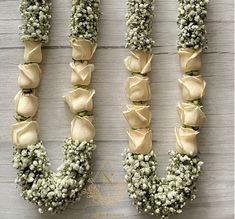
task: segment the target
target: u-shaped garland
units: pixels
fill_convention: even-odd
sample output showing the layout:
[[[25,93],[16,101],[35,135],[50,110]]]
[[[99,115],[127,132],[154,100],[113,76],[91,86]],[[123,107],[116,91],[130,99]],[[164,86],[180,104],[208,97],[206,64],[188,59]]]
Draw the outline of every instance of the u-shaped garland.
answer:
[[[69,203],[79,200],[89,175],[90,167],[90,161],[95,145],[93,141],[95,134],[95,128],[92,123],[93,118],[92,115],[93,103],[92,98],[95,92],[89,85],[91,80],[91,75],[94,70],[94,65],[88,63],[92,57],[96,49],[97,44],[98,22],[100,14],[99,4],[101,0],[72,0],[72,12],[70,30],[73,62],[70,64],[72,71],[71,82],[75,89],[64,97],[71,111],[75,116],[71,123],[71,137],[66,139],[64,145],[64,161],[55,173],[49,169],[50,165],[43,144],[39,139],[38,135],[39,129],[37,121],[33,121],[38,109],[38,99],[35,94],[39,85],[42,73],[39,64],[42,60],[42,53],[41,48],[42,44],[47,42],[50,28],[50,21],[51,17],[50,12],[51,4],[51,0],[21,0],[20,6],[20,10],[23,21],[21,28],[21,39],[24,43],[25,47],[24,54],[24,64],[19,65],[20,72],[18,80],[18,84],[21,89],[15,98],[16,106],[16,118],[17,122],[12,127],[12,136],[15,147],[14,156],[14,166],[17,171],[17,175],[16,182],[21,189],[21,194],[23,198],[38,206],[41,214],[44,210],[54,213],[64,210]]]
[[[164,218],[174,214],[180,214],[187,200],[195,198],[196,183],[200,174],[202,162],[198,156],[198,147],[196,138],[199,133],[198,130],[205,119],[205,115],[202,111],[201,99],[204,95],[206,83],[200,74],[201,64],[201,53],[206,41],[205,37],[206,31],[204,20],[206,17],[206,7],[209,0],[179,0],[178,17],[178,53],[180,58],[181,66],[184,76],[178,81],[182,89],[182,94],[184,102],[177,106],[182,126],[175,129],[176,139],[176,150],[169,152],[170,158],[170,162],[167,168],[165,177],[161,178],[156,175],[157,164],[156,155],[152,148],[152,133],[150,129],[151,117],[150,107],[147,102],[151,99],[150,81],[147,75],[151,70],[151,63],[153,55],[151,50],[154,42],[151,37],[154,7],[154,0],[128,0],[128,4],[126,45],[131,51],[131,55],[125,59],[125,64],[128,70],[132,75],[127,79],[126,90],[127,94],[132,103],[124,113],[124,115],[130,127],[128,132],[129,140],[129,149],[125,149],[123,165],[126,172],[125,179],[127,183],[129,196],[134,202],[134,204],[139,212],[146,212],[152,215],[159,215]]]

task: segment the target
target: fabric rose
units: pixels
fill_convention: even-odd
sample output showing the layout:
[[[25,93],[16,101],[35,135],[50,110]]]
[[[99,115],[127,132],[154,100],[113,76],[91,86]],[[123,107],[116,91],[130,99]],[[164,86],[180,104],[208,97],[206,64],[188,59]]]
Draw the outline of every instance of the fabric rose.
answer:
[[[38,137],[39,129],[38,123],[35,121],[25,121],[17,123],[16,123],[12,125],[12,139],[17,148],[22,148],[20,149],[27,148],[27,146],[35,144],[39,141]]]
[[[149,106],[145,106],[129,105],[131,106],[127,106],[128,110],[124,112],[123,111],[124,116],[126,119],[131,128],[136,129],[141,129],[149,127],[151,122],[151,115],[150,108]]]
[[[91,81],[91,74],[94,70],[94,66],[93,64],[89,64],[86,62],[81,63],[77,63],[71,62],[70,65],[72,69],[71,79],[71,83],[74,85],[89,85]]]
[[[183,98],[185,101],[189,101],[196,100],[202,98],[205,94],[205,92],[206,82],[203,80],[201,75],[197,76],[184,76],[183,78],[179,79],[179,82],[182,89],[182,94]]]
[[[182,128],[177,128],[175,129],[176,141],[177,141],[176,146],[176,150],[181,154],[185,154],[191,156],[196,156],[198,153],[197,136],[199,133],[199,132],[189,128],[184,128],[180,127]]]
[[[41,63],[42,59],[42,53],[41,48],[42,44],[41,42],[33,41],[24,41],[25,46],[24,55],[24,59],[25,63]]]
[[[72,51],[72,55],[73,59],[78,61],[83,60],[90,60],[95,52],[96,48],[97,48],[97,44],[96,43],[92,43],[91,41],[83,39],[78,39],[74,40],[75,39],[71,40]]]
[[[128,71],[133,72],[144,74],[145,74],[151,71],[151,63],[153,56],[150,52],[140,51],[131,51],[131,55],[126,58],[125,61],[126,69],[127,67]]]
[[[93,117],[91,116],[86,116],[82,117],[78,116],[75,116],[71,123],[71,136],[73,140],[76,140],[80,142],[86,141],[90,141],[90,140],[94,139],[95,135],[95,128],[93,124],[92,125],[93,119]]]
[[[127,131],[129,138],[129,149],[132,153],[141,154],[148,154],[152,149],[152,131],[149,129],[139,129],[137,130],[129,129],[128,133]]]
[[[197,71],[201,69],[202,64],[201,61],[201,57],[202,49],[195,50],[191,48],[181,48],[183,49],[179,49],[178,53],[180,58],[180,62],[182,71],[186,73],[187,72],[193,71]]]
[[[128,79],[126,85],[126,92],[131,101],[146,101],[150,100],[151,96],[150,83],[149,78],[141,76],[131,76],[133,77],[128,77]]]
[[[22,116],[26,118],[33,117],[37,113],[38,107],[38,97],[37,97],[33,94],[28,94],[24,93],[21,91],[19,91],[15,97],[16,108],[16,112],[17,114]]]
[[[18,84],[21,89],[27,89],[34,88],[38,87],[40,82],[41,76],[41,70],[38,64],[36,63],[30,63],[32,64],[27,64],[19,65],[20,73],[18,79]]]
[[[92,89],[87,90],[82,88],[77,88],[76,90],[72,91],[67,95],[63,97],[66,102],[68,105],[72,113],[76,114],[80,112],[87,111],[92,111],[93,107],[93,99],[92,99],[95,93],[95,91],[96,90]]]
[[[202,106],[198,106],[192,103],[180,103],[177,108],[182,124],[193,127],[200,127],[203,123],[205,121],[206,117],[202,110],[201,111]]]

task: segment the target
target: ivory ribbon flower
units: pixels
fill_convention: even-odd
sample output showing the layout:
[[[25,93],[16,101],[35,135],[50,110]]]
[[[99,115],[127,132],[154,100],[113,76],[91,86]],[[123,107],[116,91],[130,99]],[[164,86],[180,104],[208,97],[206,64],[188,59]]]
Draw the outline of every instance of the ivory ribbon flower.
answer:
[[[203,123],[205,121],[206,117],[202,110],[201,111],[202,106],[198,106],[192,103],[180,103],[177,108],[182,124],[194,127],[200,127]]]
[[[93,119],[93,117],[91,116],[86,116],[82,117],[78,116],[75,116],[71,123],[71,136],[73,140],[77,140],[80,142],[86,141],[90,141],[90,140],[94,139],[95,135],[95,128],[93,124],[92,125]]]
[[[131,76],[133,77],[128,77],[128,79],[126,85],[126,92],[131,101],[148,101],[151,97],[150,83],[149,78],[141,76]]]
[[[24,121],[22,122],[16,123],[12,125],[12,136],[13,142],[16,146],[18,148],[22,148],[20,149],[26,148],[30,145],[35,144],[38,142],[38,138],[39,128],[38,123],[35,121]]]
[[[37,97],[33,94],[26,94],[21,91],[19,91],[15,97],[16,108],[16,112],[17,114],[27,118],[35,116],[36,113],[38,109],[38,97]]]
[[[197,50],[190,48],[181,48],[183,49],[179,49],[178,53],[180,58],[181,68],[183,72],[189,72],[195,70],[200,70],[202,65],[201,60],[201,56],[202,50],[201,48]]]
[[[83,39],[77,39],[75,40],[71,40],[72,52],[72,56],[74,60],[90,60],[92,57],[97,47],[97,45],[96,43],[92,43],[91,41]]]
[[[95,93],[95,91],[96,90],[92,89],[87,90],[82,88],[77,88],[76,90],[72,91],[67,95],[63,97],[66,102],[68,105],[72,113],[76,114],[80,112],[87,111],[92,111],[93,107],[93,101],[92,99]]]
[[[40,82],[41,76],[41,70],[38,64],[36,63],[30,63],[32,64],[27,64],[19,65],[20,73],[18,79],[18,84],[21,89],[26,89],[39,87],[38,86]]]
[[[131,72],[135,72],[143,74],[145,74],[151,71],[151,63],[153,56],[150,52],[140,51],[131,51],[131,55],[126,58],[125,61],[126,68]]]
[[[132,153],[143,154],[148,154],[152,149],[152,133],[150,129],[139,129],[137,130],[129,129],[128,133],[127,131],[129,138],[129,149]]]
[[[131,128],[136,129],[141,129],[149,127],[151,122],[151,116],[150,107],[148,106],[144,106],[130,105],[126,107],[128,108],[128,110],[123,112],[124,116],[126,119]]]
[[[25,63],[41,63],[42,59],[42,53],[41,48],[42,44],[41,42],[33,41],[24,41],[25,46],[24,55],[24,59]]]
[[[176,141],[177,141],[176,146],[176,150],[181,154],[185,154],[191,156],[196,156],[198,153],[197,136],[199,133],[199,132],[189,128],[184,128],[180,127],[182,128],[177,128],[175,129]]]
[[[86,62],[81,63],[77,63],[71,62],[70,65],[72,69],[71,79],[71,83],[74,85],[89,85],[91,81],[91,74],[94,70],[94,66],[93,64],[89,64]]]
[[[202,98],[205,94],[205,92],[206,82],[203,80],[201,75],[197,76],[184,76],[183,78],[179,79],[179,82],[182,89],[182,95],[184,100],[187,101],[196,100]]]

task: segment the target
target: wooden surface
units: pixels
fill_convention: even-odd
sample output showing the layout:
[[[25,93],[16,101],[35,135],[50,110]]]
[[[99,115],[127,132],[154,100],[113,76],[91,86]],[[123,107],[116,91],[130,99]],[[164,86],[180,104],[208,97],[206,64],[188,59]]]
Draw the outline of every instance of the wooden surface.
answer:
[[[84,197],[81,202],[69,207],[63,214],[57,216],[39,215],[36,208],[19,197],[19,191],[14,184],[15,172],[11,163],[13,150],[10,139],[10,126],[14,121],[14,104],[13,99],[17,91],[17,78],[18,72],[17,65],[22,62],[23,48],[17,33],[20,22],[20,17],[17,9],[19,0],[0,0],[0,150],[0,219],[68,219],[92,219],[96,218],[105,219],[149,219],[153,217],[142,215],[138,215],[127,196],[123,180],[122,159],[120,155],[127,144],[127,138],[126,133],[127,125],[123,118],[122,113],[127,103],[127,99],[124,93],[124,83],[128,75],[123,64],[123,60],[129,52],[124,47],[125,21],[124,17],[126,10],[125,1],[109,0],[102,0],[102,9],[103,13],[100,24],[99,46],[94,59],[96,70],[94,74],[92,86],[96,89],[95,104],[95,110],[97,134],[97,149],[94,155],[93,169],[96,186],[100,192],[102,201]],[[211,0],[208,9],[208,17],[207,21],[209,49],[204,53],[202,74],[207,82],[207,93],[204,99],[204,110],[207,115],[207,121],[200,134],[201,158],[205,163],[202,175],[198,184],[198,198],[187,205],[182,215],[171,218],[194,219],[233,219],[233,186],[234,182],[233,171],[233,38],[233,0]],[[52,29],[49,43],[44,50],[43,77],[39,91],[40,103],[38,118],[41,128],[41,135],[47,149],[50,160],[54,169],[61,162],[62,152],[61,146],[64,139],[68,134],[70,122],[72,116],[67,107],[63,102],[61,96],[70,90],[70,71],[68,63],[71,59],[71,50],[68,43],[70,7],[70,1],[58,0],[53,0],[52,19]],[[176,52],[176,28],[177,0],[158,0],[156,4],[156,16],[153,35],[157,42],[154,52],[153,70],[151,76],[152,99],[154,147],[158,155],[160,165],[159,170],[162,175],[168,161],[167,151],[175,146],[174,127],[180,123],[175,108],[181,97],[177,82],[181,75]]]

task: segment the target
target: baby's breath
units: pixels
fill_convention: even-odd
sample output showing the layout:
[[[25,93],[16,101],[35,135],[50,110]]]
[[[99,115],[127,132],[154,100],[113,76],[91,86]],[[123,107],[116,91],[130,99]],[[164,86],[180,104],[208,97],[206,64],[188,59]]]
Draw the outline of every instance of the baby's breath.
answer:
[[[38,144],[28,146],[27,149],[16,149],[14,156],[13,165],[17,171],[16,183],[21,187],[21,196],[25,199],[39,206],[38,212],[43,214],[43,210],[53,213],[56,213],[64,210],[69,203],[79,200],[89,175],[90,171],[90,161],[92,153],[95,148],[93,141],[89,142],[78,142],[74,141],[70,138],[65,140],[64,147],[64,163],[58,168],[58,172],[52,172],[50,169],[50,164],[47,158],[45,148],[41,142],[37,143]]]

